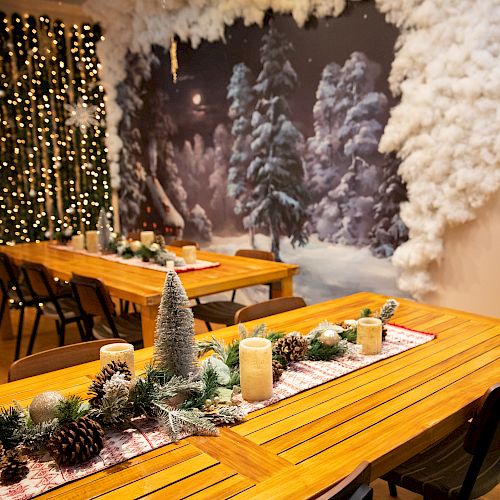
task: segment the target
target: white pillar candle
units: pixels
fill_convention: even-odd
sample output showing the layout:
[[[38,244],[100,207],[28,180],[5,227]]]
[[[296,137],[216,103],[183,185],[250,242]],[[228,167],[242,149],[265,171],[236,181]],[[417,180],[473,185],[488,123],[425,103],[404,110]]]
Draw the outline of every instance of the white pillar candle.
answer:
[[[382,321],[378,318],[367,317],[365,318],[360,318],[357,323],[357,343],[362,345],[362,354],[367,355],[379,354],[381,352],[382,340]]]
[[[247,401],[262,401],[271,398],[273,391],[272,356],[272,343],[267,339],[259,337],[250,337],[242,340],[239,345],[240,367],[240,385],[243,399]]]
[[[155,235],[154,231],[141,231],[140,234],[140,239],[141,243],[147,246],[148,246],[153,243],[155,239]]]
[[[85,235],[86,241],[86,247],[88,251],[89,252],[93,253],[97,253],[99,250],[99,234],[97,230],[93,230],[89,231],[86,231]]]
[[[187,245],[182,247],[182,256],[187,264],[195,264],[197,259],[196,254],[197,250],[195,245]]]
[[[175,264],[173,260],[168,260],[166,264],[167,270],[173,270],[171,271],[175,270],[175,265],[173,264]]]
[[[83,234],[79,234],[72,236],[71,243],[72,241],[72,246],[73,250],[83,250],[84,248],[84,238]]]
[[[101,369],[113,361],[121,361],[126,363],[133,377],[135,377],[134,354],[134,348],[132,344],[120,343],[111,343],[113,344],[108,344],[100,348],[100,363]]]

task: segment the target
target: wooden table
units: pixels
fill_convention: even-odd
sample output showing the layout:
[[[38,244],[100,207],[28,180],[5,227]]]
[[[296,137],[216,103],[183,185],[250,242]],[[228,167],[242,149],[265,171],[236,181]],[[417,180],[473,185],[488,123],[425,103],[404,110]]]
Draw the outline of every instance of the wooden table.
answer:
[[[59,250],[47,242],[3,246],[0,251],[10,255],[17,264],[28,261],[44,264],[54,276],[64,280],[70,280],[72,273],[98,278],[104,282],[112,296],[141,305],[143,337],[145,346],[152,346],[157,313],[165,278],[164,272],[114,262],[74,252]],[[194,298],[244,287],[269,283],[273,283],[272,292],[274,297],[293,295],[293,277],[298,271],[297,265],[198,251],[199,259],[222,263],[217,267],[178,274],[189,297]],[[10,316],[6,314],[1,326],[3,338],[11,336]],[[182,249],[170,247],[169,249],[179,254]]]
[[[263,500],[310,498],[344,477],[363,460],[372,461],[374,479],[441,438],[466,421],[484,390],[500,380],[500,320],[401,300],[401,305],[393,321],[408,327],[438,334],[437,339],[379,362],[250,414],[242,424],[222,429],[220,437],[191,437],[155,450],[50,492],[44,498],[70,499],[94,497],[103,498],[177,498],[214,499],[231,497]],[[323,319],[338,320],[356,317],[363,306],[378,308],[386,298],[373,294],[361,293],[268,318],[265,323],[274,330],[307,332]],[[9,404],[13,398],[26,405],[41,390],[59,390],[64,393],[85,394],[91,377],[99,370],[95,362],[0,386],[0,404]],[[138,371],[152,357],[150,348],[136,352]],[[236,326],[216,331],[218,337],[228,340],[237,336]]]

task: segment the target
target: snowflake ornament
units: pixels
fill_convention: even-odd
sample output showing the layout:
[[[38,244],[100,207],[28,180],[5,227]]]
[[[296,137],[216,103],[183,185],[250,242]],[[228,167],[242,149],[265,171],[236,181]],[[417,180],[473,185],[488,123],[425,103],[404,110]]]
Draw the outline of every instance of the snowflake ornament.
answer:
[[[79,98],[77,104],[64,104],[65,109],[70,115],[64,123],[68,126],[76,126],[80,128],[80,130],[84,132],[89,126],[99,126],[99,122],[96,118],[95,115],[99,108],[97,105],[89,105],[80,99]]]

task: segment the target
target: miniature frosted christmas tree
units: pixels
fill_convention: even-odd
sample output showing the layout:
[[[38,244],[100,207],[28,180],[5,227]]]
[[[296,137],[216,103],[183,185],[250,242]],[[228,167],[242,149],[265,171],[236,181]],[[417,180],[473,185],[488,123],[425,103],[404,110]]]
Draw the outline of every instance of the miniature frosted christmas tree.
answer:
[[[185,378],[196,371],[197,351],[194,341],[194,317],[189,305],[189,300],[176,272],[168,269],[159,309],[156,326],[154,349],[154,363],[156,367],[171,374]]]
[[[108,250],[111,242],[111,229],[105,209],[101,208],[99,215],[98,221],[97,228],[99,232],[99,242],[101,250]]]

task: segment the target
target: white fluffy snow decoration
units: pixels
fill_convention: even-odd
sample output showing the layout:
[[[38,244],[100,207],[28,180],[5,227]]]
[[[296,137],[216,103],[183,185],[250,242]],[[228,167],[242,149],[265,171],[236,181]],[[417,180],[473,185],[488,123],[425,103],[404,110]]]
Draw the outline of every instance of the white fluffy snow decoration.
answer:
[[[500,122],[497,110],[500,93],[500,3],[489,0],[375,0],[379,10],[401,30],[390,78],[391,90],[401,96],[401,103],[393,109],[380,144],[381,152],[397,151],[402,161],[400,173],[407,184],[409,201],[402,207],[402,217],[410,230],[410,240],[396,251],[393,262],[402,269],[400,287],[418,297],[434,289],[427,270],[431,262],[442,258],[444,230],[449,226],[473,219],[474,213],[500,185]],[[104,29],[107,38],[96,47],[102,64],[101,76],[107,95],[108,154],[113,188],[119,187],[119,155],[122,144],[117,131],[122,112],[116,101],[116,87],[125,77],[125,60],[127,51],[149,53],[153,43],[167,47],[173,34],[196,47],[204,39],[211,41],[223,39],[225,26],[242,17],[246,25],[262,23],[266,10],[291,14],[301,27],[312,14],[319,17],[340,15],[346,6],[346,0],[108,0],[86,0],[83,7]]]
[[[402,161],[399,172],[407,184],[409,201],[401,208],[401,217],[409,229],[411,239],[396,250],[392,262],[402,269],[399,286],[419,298],[435,288],[427,271],[431,262],[440,260],[443,255],[443,240],[445,228],[474,219],[476,211],[500,186],[500,122],[498,112],[500,86],[500,3],[487,0],[456,0],[449,2],[434,0],[377,0],[377,7],[402,30],[390,77],[391,91],[401,95],[401,103],[393,109],[379,147],[382,152],[397,151]]]

